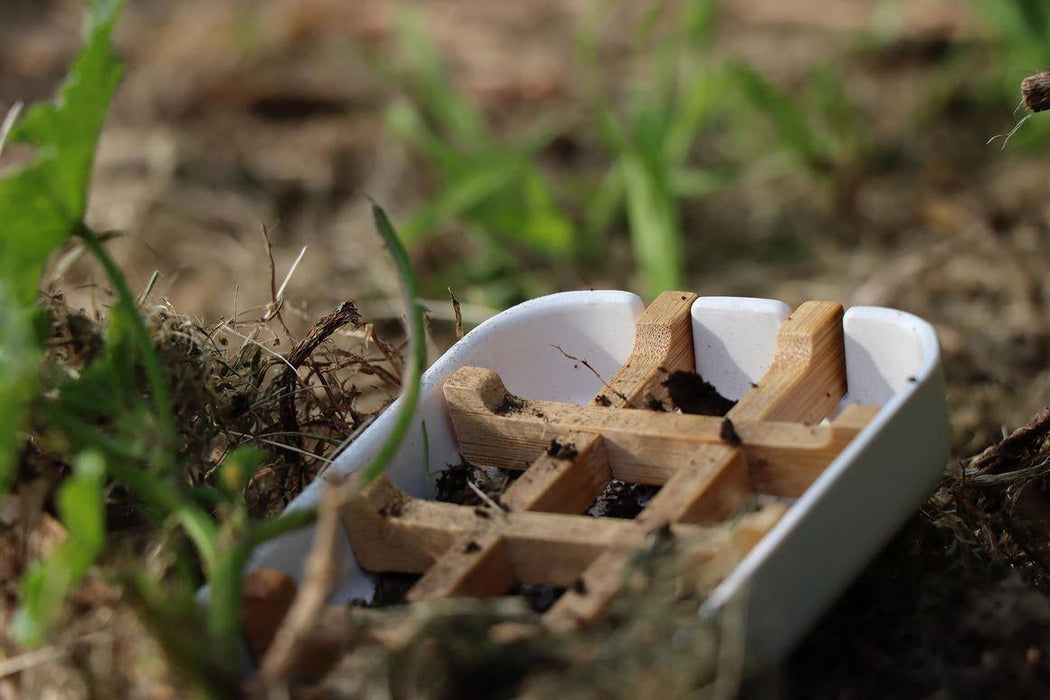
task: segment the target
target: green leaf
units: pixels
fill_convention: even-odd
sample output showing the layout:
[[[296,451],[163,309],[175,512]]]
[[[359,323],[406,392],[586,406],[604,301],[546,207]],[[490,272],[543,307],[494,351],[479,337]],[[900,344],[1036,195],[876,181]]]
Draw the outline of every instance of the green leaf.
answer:
[[[101,454],[95,451],[88,451],[80,454],[76,461],[74,474],[63,482],[57,494],[57,505],[60,518],[68,534],[66,539],[46,559],[36,562],[22,578],[21,606],[15,616],[15,634],[21,643],[32,646],[38,645],[45,641],[48,632],[70,590],[78,583],[103,550],[105,542],[104,487],[105,463]]]
[[[36,148],[35,158],[0,182],[0,219],[3,223],[3,234],[0,238],[0,277],[13,283],[23,302],[30,303],[35,299],[39,276],[50,253],[69,238],[84,212],[96,144],[111,100],[122,73],[122,65],[111,48],[111,32],[123,5],[122,1],[98,0],[88,5],[86,20],[86,40],[55,100],[31,107],[10,133],[9,142],[26,144]]]
[[[85,42],[54,102],[32,106],[10,132],[8,142],[25,144],[37,149],[31,160],[0,181],[0,320],[4,329],[0,336],[0,490],[6,489],[25,412],[36,391],[40,343],[34,342],[33,319],[40,277],[50,255],[71,236],[84,214],[95,146],[123,67],[111,49],[111,32],[123,6],[123,0],[97,0],[88,5],[85,22]]]

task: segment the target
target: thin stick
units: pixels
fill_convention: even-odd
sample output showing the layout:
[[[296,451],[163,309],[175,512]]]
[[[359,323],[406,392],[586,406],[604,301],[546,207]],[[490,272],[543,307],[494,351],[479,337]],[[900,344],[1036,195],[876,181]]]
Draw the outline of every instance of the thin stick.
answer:
[[[273,686],[285,682],[304,650],[303,640],[316,628],[336,575],[336,561],[335,550],[340,524],[341,497],[339,488],[334,485],[326,489],[321,500],[313,544],[304,565],[304,578],[293,603],[276,634],[260,665],[257,680],[266,686]]]
[[[159,277],[159,270],[154,270],[146,286],[140,295],[137,300],[138,305],[142,306],[153,289]]]
[[[596,376],[607,389],[617,395],[622,401],[628,401],[627,396],[609,385],[597,370],[585,359],[571,355],[558,345],[553,345],[560,353],[568,359],[581,363]]]
[[[250,441],[252,440],[264,443],[279,448],[283,449],[315,459],[321,460],[327,464],[332,462],[332,459],[324,457],[295,446],[262,437],[230,430],[229,429],[228,433],[235,436],[243,438]],[[298,432],[294,434],[300,435]]]
[[[237,336],[245,341],[245,345],[250,344],[255,345],[281,362],[289,367],[292,371],[297,373],[296,369],[288,360],[278,353],[274,352],[263,344],[254,339],[244,335],[238,332],[231,327],[228,322],[224,322],[221,329]]]
[[[985,145],[989,145],[996,139],[1005,137],[1002,145],[1001,150],[1005,150],[1006,145],[1012,136],[1020,129],[1023,124],[1033,116],[1032,114],[1028,114],[1020,120],[1010,132],[1006,134],[1001,134],[994,136],[987,141]]]
[[[272,251],[272,244],[267,227],[263,223],[262,233],[269,265],[271,300],[265,307],[262,321],[267,322],[276,317],[281,327],[285,333],[289,341],[294,343],[294,337],[284,320],[281,311],[283,304],[283,294],[277,291],[275,279],[275,264]],[[284,284],[281,289],[283,293]]]
[[[505,512],[501,506],[483,491],[471,480],[467,478],[467,485],[488,507],[497,512]]]
[[[299,264],[307,251],[308,246],[303,246],[297,257],[290,267],[288,272],[277,292],[277,298],[279,301],[283,301],[284,293],[286,288]]]
[[[457,341],[464,336],[463,328],[462,315],[460,303],[450,286],[448,290],[453,307],[455,318],[455,332]]]

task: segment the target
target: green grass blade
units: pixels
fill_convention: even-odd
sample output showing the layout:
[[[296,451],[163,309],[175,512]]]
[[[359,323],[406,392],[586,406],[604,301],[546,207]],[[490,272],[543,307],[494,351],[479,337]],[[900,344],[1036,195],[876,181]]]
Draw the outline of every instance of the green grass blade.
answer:
[[[176,422],[168,385],[159,360],[154,350],[151,337],[139,312],[135,299],[120,270],[93,232],[82,226],[78,228],[81,237],[88,249],[101,263],[117,295],[118,304],[110,313],[121,322],[127,324],[131,341],[135,345],[149,384],[152,397],[159,443],[153,451],[155,464],[160,471],[167,472],[173,466],[176,447]]]
[[[20,642],[29,646],[37,646],[45,641],[49,630],[70,590],[78,583],[103,550],[105,542],[104,485],[105,481],[105,462],[100,452],[90,451],[82,454],[77,458],[73,474],[62,483],[57,495],[57,505],[60,518],[67,532],[67,539],[46,559],[36,562],[22,579],[21,606],[16,614],[14,628],[16,636]]]
[[[369,483],[385,470],[396,454],[413,422],[420,395],[421,379],[426,357],[425,333],[422,307],[417,279],[413,271],[406,251],[384,210],[374,203],[372,209],[376,227],[388,248],[395,263],[400,288],[407,315],[408,359],[402,377],[402,393],[398,416],[391,431],[375,456],[362,471],[364,483]]]
[[[676,204],[672,195],[636,155],[626,154],[620,158],[620,167],[623,175],[632,246],[641,268],[646,292],[651,296],[667,290],[681,288],[684,280],[684,249]]]

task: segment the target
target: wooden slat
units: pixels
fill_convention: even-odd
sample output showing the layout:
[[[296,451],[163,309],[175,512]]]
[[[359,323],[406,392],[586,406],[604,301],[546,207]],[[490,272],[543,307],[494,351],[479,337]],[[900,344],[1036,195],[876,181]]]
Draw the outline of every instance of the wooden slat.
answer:
[[[774,359],[763,380],[729,411],[728,416],[734,422],[750,420],[818,421],[829,415],[846,391],[845,358],[841,324],[842,306],[833,302],[807,302],[799,307],[784,323],[779,332]],[[638,518],[646,522],[698,522],[725,517],[747,497],[750,487],[740,470],[747,470],[735,451],[725,446],[701,447],[696,456],[671,478]],[[756,469],[756,476],[764,473]]]
[[[462,537],[437,560],[407,594],[407,601],[414,602],[451,597],[471,597],[484,598],[502,595],[511,590],[516,583],[505,540],[495,531],[482,531]]]
[[[664,523],[679,522],[699,523],[723,520],[736,512],[751,495],[747,466],[742,450],[726,445],[705,445],[696,451],[689,461],[682,464],[635,520],[642,526],[654,527]]]
[[[612,476],[601,436],[591,433],[572,433],[557,442],[556,447],[575,454],[568,458],[560,457],[549,449],[509,486],[500,498],[500,502],[510,511],[538,511],[554,513],[582,513],[612,480]]]
[[[531,512],[501,513],[486,509],[408,498],[384,476],[379,476],[371,485],[350,497],[343,514],[345,526],[356,558],[364,569],[377,572],[425,573],[455,544],[480,532],[503,539],[515,580],[524,583],[570,587],[592,562],[607,550],[628,551],[646,546],[648,533],[631,520]],[[720,524],[715,526],[673,525],[671,536],[710,542],[713,548],[720,548],[733,531],[733,526]]]
[[[678,370],[694,371],[691,307],[699,295],[689,292],[672,291],[661,294],[636,321],[636,333],[632,353],[608,383],[594,398],[595,405],[644,408],[654,401],[663,402],[667,397],[667,391],[662,384],[668,373]]]
[[[854,426],[812,425],[772,421],[734,421],[732,431],[727,433],[723,418],[580,406],[517,398],[509,395],[498,375],[490,370],[466,367],[456,371],[443,388],[463,456],[474,465],[521,469],[554,438],[561,439],[576,431],[602,434],[613,476],[629,483],[663,484],[704,444],[723,444],[726,435],[738,437],[752,473],[752,482],[771,495],[798,497],[858,432]]]
[[[575,628],[592,620],[607,610],[622,584],[630,563],[630,554],[622,551],[607,550],[581,576],[578,583],[567,590],[545,615],[545,623],[552,628],[566,630]],[[787,507],[779,503],[770,503],[756,512],[743,515],[735,522],[723,527],[726,538],[711,546],[708,552],[710,559],[719,558],[723,566],[730,568],[742,559],[773,526],[786,511]],[[691,548],[690,553],[703,561],[703,549]]]
[[[609,605],[619,592],[631,562],[631,556],[622,552],[609,550],[600,555],[581,575],[577,582],[564,592],[544,616],[544,622],[551,628],[562,630],[570,630],[591,621],[606,611]]]

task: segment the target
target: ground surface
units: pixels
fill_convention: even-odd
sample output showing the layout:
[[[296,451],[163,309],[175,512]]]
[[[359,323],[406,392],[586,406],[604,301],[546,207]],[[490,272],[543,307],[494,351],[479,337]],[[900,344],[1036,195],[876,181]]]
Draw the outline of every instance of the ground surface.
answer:
[[[383,127],[383,111],[398,91],[363,55],[395,52],[394,22],[406,5],[416,9],[453,67],[456,83],[503,131],[552,114],[559,125],[558,148],[544,156],[555,171],[603,167],[588,125],[586,82],[574,67],[574,42],[583,25],[599,27],[604,81],[616,85],[639,8],[628,2],[600,10],[587,1],[515,3],[448,0],[421,3],[319,0],[294,2],[133,2],[117,35],[129,68],[101,146],[90,217],[95,227],[127,232],[114,246],[134,288],[143,288],[154,269],[161,273],[153,295],[167,297],[179,311],[216,319],[258,308],[270,299],[260,225],[272,226],[277,270],[286,270],[303,246],[310,246],[289,285],[290,322],[298,332],[346,298],[360,298],[366,318],[392,317],[392,274],[369,225],[366,194],[389,207],[395,219],[428,196],[429,173]],[[717,130],[702,146],[716,157],[744,151],[755,157],[730,187],[686,206],[690,287],[703,294],[772,297],[794,304],[812,297],[895,307],[916,313],[935,324],[944,347],[955,458],[973,455],[1028,419],[1050,397],[1050,245],[1045,151],[983,145],[988,136],[1010,129],[1012,104],[983,104],[970,89],[979,77],[965,75],[944,95],[949,47],[979,44],[986,35],[961,1],[909,3],[899,34],[871,49],[861,35],[876,24],[879,3],[850,0],[792,4],[791,11],[766,0],[732,0],[724,6],[714,58],[741,57],[791,91],[802,87],[817,68],[838,64],[846,74],[845,92],[872,147],[829,175],[809,174],[770,155],[775,142],[739,145],[740,139]],[[997,674],[1031,691],[1046,676],[1050,617],[1035,576],[995,564],[986,556],[961,557],[928,518],[918,518],[868,571],[770,686],[801,697],[823,687],[828,697],[863,697],[889,686],[916,696],[944,689],[951,695],[999,694],[982,684]],[[77,42],[77,3],[17,1],[5,4],[0,33],[0,111],[15,100],[45,98],[63,72]],[[601,267],[535,272],[551,288],[635,286],[626,238],[613,236]],[[76,261],[60,273],[73,304],[93,303],[93,269]],[[421,277],[445,246],[462,251],[453,225],[438,241],[415,251]],[[983,572],[939,604],[943,586],[952,589],[952,569]],[[901,648],[926,650],[905,669],[893,655]],[[883,630],[871,645],[856,643],[857,628]],[[1050,129],[1037,118],[1027,129]]]

